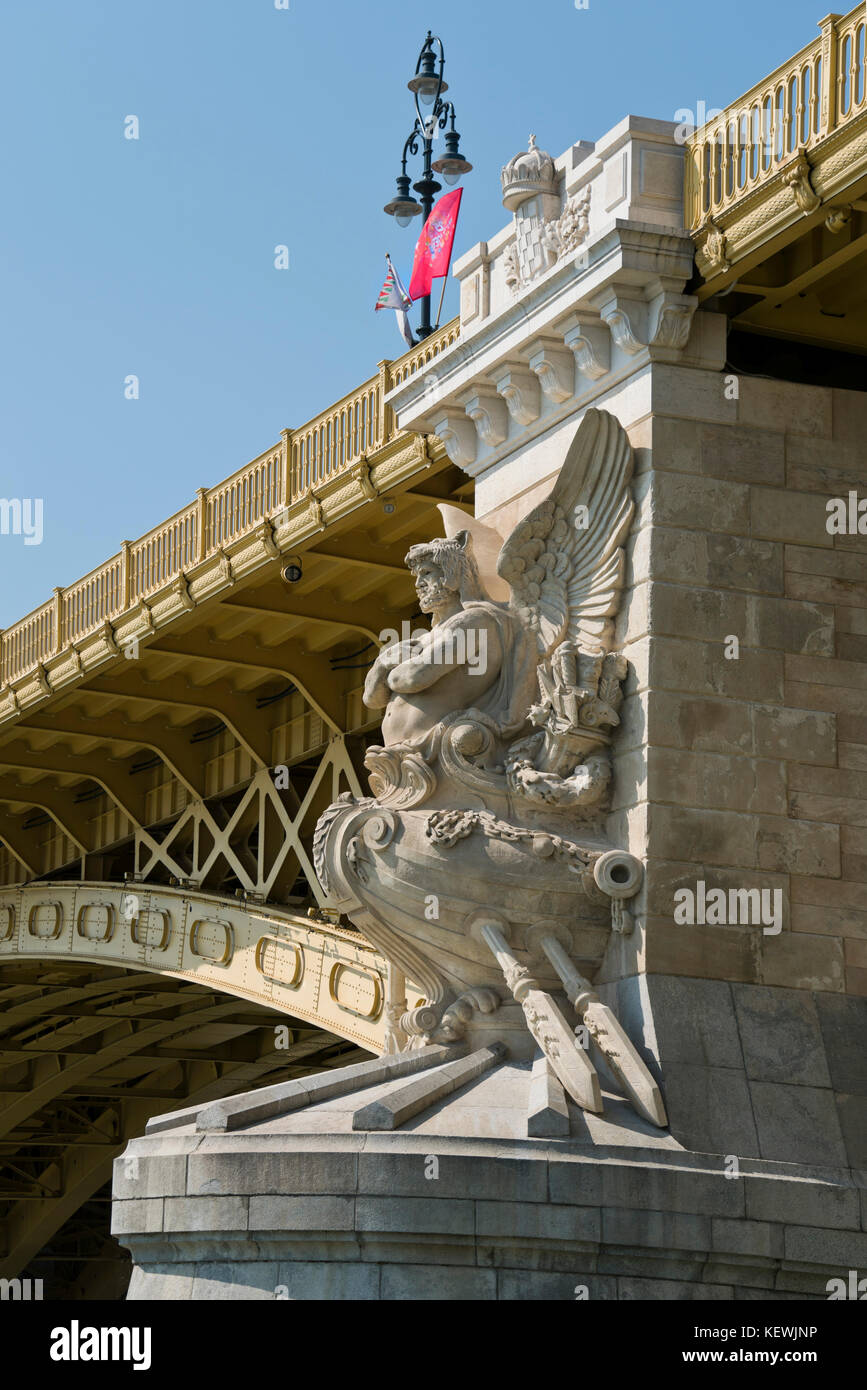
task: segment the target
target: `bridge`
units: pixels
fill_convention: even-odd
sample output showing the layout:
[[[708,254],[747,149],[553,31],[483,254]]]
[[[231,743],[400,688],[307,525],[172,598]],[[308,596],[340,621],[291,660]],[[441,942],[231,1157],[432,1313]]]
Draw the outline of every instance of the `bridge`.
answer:
[[[448,455],[455,442],[398,430],[388,398],[445,354],[462,352],[457,319],[349,394],[150,532],[1,634],[0,659],[0,1277],[29,1273],[94,1297],[115,1279],[102,1201],[112,1159],[153,1115],[382,1050],[407,987],[359,934],[338,921],[312,870],[311,837],[318,814],[340,791],[362,789],[364,751],[378,731],[360,696],[379,632],[416,616],[416,597],[402,561],[408,546],[439,531],[438,501],[472,509],[473,483]],[[682,145],[684,218],[696,250],[693,295],[728,318],[730,370],[791,377],[793,344],[816,382],[833,362],[834,385],[862,387],[867,321],[867,107],[864,6],[828,17],[812,42]],[[481,290],[468,278],[467,325]]]
[[[684,218],[696,244],[697,283],[694,289],[700,304],[714,298],[729,320],[731,367],[788,376],[795,365],[789,344],[798,343],[802,366],[811,380],[841,388],[863,386],[863,355],[867,341],[867,86],[865,82],[865,7],[861,3],[844,16],[831,13],[818,22],[820,33],[798,53],[689,137],[686,148]],[[824,360],[808,350],[824,348]]]
[[[0,1277],[16,1277],[34,1261],[47,1286],[93,1297],[114,1287],[105,1209],[97,1207],[114,1158],[154,1113],[378,1053],[385,1047],[390,991],[399,1006],[405,988],[357,932],[340,927],[313,872],[311,838],[320,811],[343,790],[362,791],[363,755],[378,726],[361,699],[364,672],[377,648],[379,632],[417,614],[415,591],[402,562],[407,548],[439,530],[438,501],[471,509],[472,485],[451,463],[439,442],[397,430],[386,397],[458,341],[456,320],[299,429],[283,431],[280,441],[220,485],[199,491],[195,501],[2,633],[0,657]]]

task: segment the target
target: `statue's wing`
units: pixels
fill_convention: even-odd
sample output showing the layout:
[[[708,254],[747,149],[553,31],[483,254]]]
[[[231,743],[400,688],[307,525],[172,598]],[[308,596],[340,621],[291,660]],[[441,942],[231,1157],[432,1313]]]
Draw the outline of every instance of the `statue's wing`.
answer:
[[[625,430],[611,414],[593,409],[588,410],[570,447],[552,492],[515,528],[501,549],[497,567],[499,575],[512,587],[511,607],[535,634],[541,657],[546,656],[567,637],[585,651],[597,652],[609,649],[624,571],[623,545],[635,510],[629,486],[632,470],[632,451]]]

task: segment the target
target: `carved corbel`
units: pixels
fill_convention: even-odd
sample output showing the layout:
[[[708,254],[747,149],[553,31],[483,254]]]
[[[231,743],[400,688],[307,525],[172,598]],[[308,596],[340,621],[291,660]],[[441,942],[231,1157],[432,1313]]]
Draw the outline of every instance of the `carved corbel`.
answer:
[[[708,230],[701,248],[702,253],[706,259],[708,271],[712,274],[725,272],[731,268],[731,262],[728,258],[728,246],[726,234],[711,216],[707,224]]]
[[[508,412],[503,401],[493,390],[483,387],[476,387],[473,392],[462,399],[467,416],[474,422],[478,436],[483,445],[493,448],[504,442],[508,435]]]
[[[811,167],[805,153],[802,151],[787,172],[783,174],[782,184],[791,189],[796,203],[803,215],[808,215],[820,206],[821,198],[814,190],[811,183]]]
[[[365,499],[373,500],[378,496],[378,492],[372,481],[370,466],[366,456],[362,455],[360,459],[351,472],[352,480],[358,484]]]
[[[599,323],[591,323],[576,317],[565,322],[563,336],[566,347],[572,352],[578,369],[581,374],[592,381],[598,380],[606,374],[610,366],[610,338],[608,329]]]
[[[233,578],[233,572],[231,559],[225,550],[221,549],[219,553],[218,567],[221,578],[226,582],[231,582]]]
[[[499,375],[495,383],[497,393],[506,401],[509,413],[518,424],[525,426],[532,424],[539,417],[541,410],[540,389],[538,379],[526,370],[510,368]]]
[[[668,348],[680,351],[686,347],[689,337],[692,321],[698,302],[696,296],[677,294],[665,290],[654,302],[651,315],[653,324],[653,329],[650,341],[651,346]]]
[[[308,514],[307,520],[317,529],[324,529],[324,518],[322,501],[314,492],[309,493],[307,508]]]
[[[263,547],[267,555],[271,558],[278,558],[280,554],[280,550],[275,541],[274,536],[274,529],[271,522],[266,518],[261,524],[254,534],[256,538]]]
[[[49,696],[52,692],[52,688],[49,681],[47,671],[44,665],[40,663],[36,667],[34,674],[35,679],[40,692],[44,696]]]
[[[182,608],[186,611],[192,611],[195,607],[195,602],[190,591],[186,575],[182,572],[173,583],[171,591],[172,595],[180,601]]]
[[[575,377],[575,362],[568,352],[548,342],[541,341],[530,344],[528,362],[530,369],[536,376],[547,399],[557,404],[563,403],[574,395]]]
[[[144,627],[146,633],[153,633],[156,631],[151,610],[143,598],[138,611],[138,616]]]
[[[105,620],[99,632],[99,634],[112,655],[120,655],[121,653],[115,637],[114,630],[110,622]]]
[[[617,300],[601,309],[601,316],[607,324],[616,345],[623,351],[630,355],[635,355],[641,352],[646,345],[640,341],[637,312],[641,306],[629,305],[629,310]]]
[[[451,461],[460,467],[466,468],[475,461],[477,451],[476,428],[464,415],[458,414],[456,410],[451,410],[446,414],[438,415],[434,421],[433,428],[435,433],[442,442]]]

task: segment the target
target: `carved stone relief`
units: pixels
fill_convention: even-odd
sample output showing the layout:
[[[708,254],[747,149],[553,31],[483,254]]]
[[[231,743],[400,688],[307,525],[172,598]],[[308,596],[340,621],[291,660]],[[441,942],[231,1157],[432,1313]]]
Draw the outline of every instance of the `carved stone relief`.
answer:
[[[372,797],[343,796],[320,817],[314,840],[314,864],[324,890],[397,969],[423,989],[427,1003],[401,1015],[400,1028],[414,1046],[453,1041],[479,1030],[524,1056],[522,1038],[539,1045],[571,1098],[588,1109],[602,1109],[598,1078],[589,1056],[576,1042],[564,1012],[570,1006],[608,1060],[638,1112],[661,1126],[667,1122],[658,1088],[610,1009],[598,999],[588,979],[598,969],[612,932],[632,929],[625,904],[642,886],[642,864],[606,839],[605,827],[611,776],[610,747],[618,723],[627,659],[612,648],[613,626],[623,584],[624,543],[635,510],[630,491],[632,452],[625,432],[612,415],[590,409],[579,427],[552,492],[506,538],[452,508],[442,507],[447,537],[411,548],[407,556],[422,610],[433,618],[430,632],[381,651],[365,683],[365,703],[383,711],[382,743],[366,753]],[[466,408],[490,420],[491,399],[478,398]]]

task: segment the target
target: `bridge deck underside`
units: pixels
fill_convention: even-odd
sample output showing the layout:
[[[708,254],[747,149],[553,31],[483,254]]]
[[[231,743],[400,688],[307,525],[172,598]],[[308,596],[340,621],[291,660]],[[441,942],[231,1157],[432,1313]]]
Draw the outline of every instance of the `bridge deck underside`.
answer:
[[[74,1213],[109,1181],[112,1161],[151,1116],[256,1086],[369,1057],[370,1053],[317,1027],[299,1023],[276,1011],[188,982],[143,972],[54,961],[4,963],[0,982],[0,1218],[3,1234],[0,1249],[0,1277],[15,1277],[26,1269],[58,1294],[58,1255],[38,1257]],[[76,1271],[79,1257],[72,1253],[64,1265],[65,1284]]]

